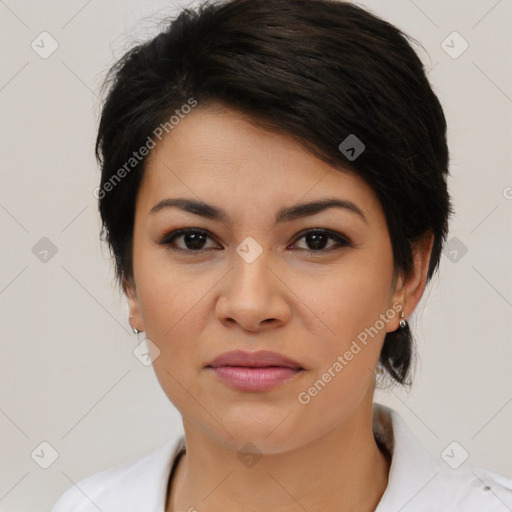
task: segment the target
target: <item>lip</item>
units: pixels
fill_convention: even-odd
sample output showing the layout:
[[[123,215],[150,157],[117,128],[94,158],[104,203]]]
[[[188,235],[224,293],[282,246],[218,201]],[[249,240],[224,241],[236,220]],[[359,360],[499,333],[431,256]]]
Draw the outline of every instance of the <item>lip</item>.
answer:
[[[258,368],[273,366],[297,369],[303,369],[299,363],[278,353],[269,351],[247,352],[245,351],[237,350],[224,353],[216,357],[208,366],[214,368],[226,366],[238,366]]]
[[[269,390],[291,379],[304,370],[299,363],[278,353],[267,351],[260,351],[251,353],[237,350],[221,354],[217,357],[207,366],[229,386],[242,391],[255,391],[259,392]]]

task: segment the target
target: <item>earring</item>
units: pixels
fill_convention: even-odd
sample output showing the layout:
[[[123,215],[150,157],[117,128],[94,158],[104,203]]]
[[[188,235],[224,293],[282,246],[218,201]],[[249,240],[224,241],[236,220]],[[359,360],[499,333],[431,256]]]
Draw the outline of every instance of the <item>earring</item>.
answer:
[[[143,331],[139,331],[136,327],[131,326],[134,333],[134,334],[138,334],[137,335],[141,332]],[[131,320],[133,317],[133,315],[130,315],[129,319]]]
[[[405,314],[403,310],[402,311],[400,316],[399,325],[400,329],[404,329],[406,327],[407,323],[406,319],[405,318]]]

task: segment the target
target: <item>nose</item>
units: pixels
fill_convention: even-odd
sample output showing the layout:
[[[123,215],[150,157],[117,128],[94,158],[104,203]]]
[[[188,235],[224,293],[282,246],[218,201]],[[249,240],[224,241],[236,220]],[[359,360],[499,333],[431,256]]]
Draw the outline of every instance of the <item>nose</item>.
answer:
[[[222,287],[215,309],[216,318],[222,323],[231,328],[236,325],[247,331],[254,332],[264,331],[283,326],[289,321],[291,314],[289,300],[291,292],[279,275],[278,271],[264,252],[254,261],[249,263],[236,254],[234,258],[234,266],[222,281]]]

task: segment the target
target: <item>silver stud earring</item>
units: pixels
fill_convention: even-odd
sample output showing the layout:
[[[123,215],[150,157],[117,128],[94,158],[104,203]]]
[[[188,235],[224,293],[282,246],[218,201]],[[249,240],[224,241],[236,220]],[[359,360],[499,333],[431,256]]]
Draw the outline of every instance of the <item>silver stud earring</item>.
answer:
[[[132,331],[133,329],[134,334],[138,335],[138,334],[143,331],[140,331],[135,327],[132,326]],[[130,315],[130,321],[133,317],[133,315]]]
[[[405,318],[405,314],[403,310],[402,310],[399,322],[399,326],[402,330],[403,329],[406,327],[407,323]]]

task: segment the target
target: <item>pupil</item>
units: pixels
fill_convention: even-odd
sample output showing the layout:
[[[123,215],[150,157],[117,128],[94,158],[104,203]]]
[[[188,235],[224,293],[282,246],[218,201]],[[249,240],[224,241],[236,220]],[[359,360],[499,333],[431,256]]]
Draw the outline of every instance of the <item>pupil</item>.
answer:
[[[321,249],[325,247],[325,243],[327,238],[324,234],[309,234],[311,235],[307,235],[308,243],[309,246],[313,249]],[[312,241],[312,243],[308,242]]]
[[[192,249],[201,249],[203,244],[204,244],[204,239],[205,235],[201,233],[187,233],[184,238],[187,248]]]

